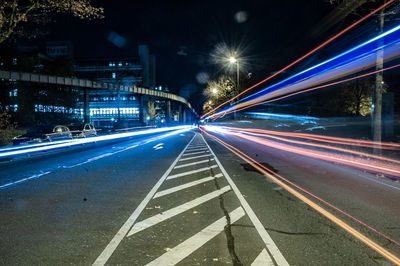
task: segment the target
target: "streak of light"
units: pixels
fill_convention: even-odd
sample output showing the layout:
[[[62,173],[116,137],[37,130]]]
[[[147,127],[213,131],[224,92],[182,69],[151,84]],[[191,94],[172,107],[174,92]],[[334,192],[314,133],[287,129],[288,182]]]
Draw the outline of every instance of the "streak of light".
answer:
[[[261,133],[274,135],[291,137],[296,138],[301,138],[309,140],[314,140],[334,144],[340,144],[345,145],[362,147],[371,148],[375,148],[377,144],[376,142],[368,140],[355,139],[329,136],[313,134],[290,132],[277,131],[261,129],[250,128],[228,127],[222,127],[222,128],[234,130],[238,131],[251,132]],[[379,142],[381,149],[394,150],[400,150],[400,144],[396,143],[384,142]]]
[[[354,151],[354,150],[336,147],[322,144],[319,144],[302,141],[293,140],[276,136],[268,134],[262,133],[251,133],[247,132],[246,134],[248,134],[257,136],[266,137],[278,140],[285,142],[292,143],[300,145],[306,145],[308,146],[320,148],[332,150],[348,153],[360,156],[363,156],[393,163],[398,164],[400,165],[400,161],[398,160],[393,159],[364,152]]]
[[[361,241],[368,246],[395,264],[400,265],[400,259],[395,255],[355,229],[342,220],[320,206],[291,187],[292,186],[296,188],[346,216],[358,223],[369,229],[400,247],[400,243],[371,226],[321,198],[308,191],[269,169],[248,155],[236,148],[204,130],[203,127],[199,127],[201,131],[218,142],[233,153],[251,165],[261,173],[268,177],[277,184],[296,197],[307,204],[315,210]]]
[[[224,109],[220,110],[217,114],[225,113],[230,110],[234,110],[270,99],[298,91],[302,91],[315,86],[351,75],[355,73],[375,66],[377,53],[384,50],[382,60],[386,63],[400,56],[400,25],[391,29],[342,53],[311,67],[284,80],[274,84],[258,92],[238,101],[233,105]]]
[[[236,136],[240,138],[248,140],[252,142],[276,149],[312,158],[340,164],[358,168],[376,173],[380,173],[392,176],[398,178],[400,177],[400,166],[398,165],[390,164],[378,161],[369,160],[361,158],[356,158],[351,156],[345,155],[341,155],[329,152],[321,151],[305,148],[295,146],[274,141],[248,135],[240,133],[230,132],[227,130],[224,132],[229,132],[230,135]],[[203,126],[207,131],[216,132],[222,132],[214,126]]]
[[[263,80],[255,84],[228,100],[222,103],[216,107],[200,117],[203,118],[215,111],[219,109],[219,108],[236,99],[245,93],[264,83],[298,63],[314,53],[330,43],[342,35],[372,16],[378,12],[394,2],[396,0],[389,0],[381,6],[352,24],[346,28],[330,38],[306,54],[291,63]]]
[[[57,149],[76,146],[84,144],[94,143],[106,141],[122,139],[131,137],[136,136],[142,136],[150,134],[160,133],[170,131],[176,131],[180,133],[190,130],[194,127],[192,126],[177,126],[175,127],[167,127],[151,129],[129,132],[94,137],[78,139],[71,140],[67,142],[61,142],[53,143],[49,145],[45,146],[32,147],[13,150],[2,152],[0,152],[0,158],[5,158],[15,156],[20,156],[38,152],[48,151]]]
[[[334,82],[318,86],[300,91],[292,93],[276,98],[252,104],[251,105],[240,108],[227,111],[221,113],[217,113],[209,116],[209,118],[216,118],[219,116],[224,116],[231,113],[240,111],[256,106],[281,100],[287,98],[300,94],[328,87],[336,85],[355,80],[361,78],[376,74],[377,73],[381,72],[400,67],[400,64],[398,64],[393,66],[374,71],[353,77]]]

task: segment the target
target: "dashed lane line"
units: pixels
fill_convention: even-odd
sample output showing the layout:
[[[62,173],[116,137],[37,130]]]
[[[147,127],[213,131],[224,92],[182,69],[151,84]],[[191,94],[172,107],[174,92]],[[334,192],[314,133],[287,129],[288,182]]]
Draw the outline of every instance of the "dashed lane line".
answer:
[[[190,163],[182,164],[177,166],[176,165],[174,169],[178,169],[191,166],[199,164],[202,164],[207,163],[214,160],[213,158],[209,159],[208,159],[200,161]]]
[[[218,175],[212,176],[207,177],[197,180],[181,185],[157,192],[152,199],[164,196],[187,188],[211,181],[215,179],[223,176],[220,172]]]
[[[212,156],[211,154],[207,154],[203,155],[197,156],[185,158],[179,160],[180,162],[183,161],[191,160],[201,158]]]
[[[264,227],[248,203],[244,198],[242,194],[226,171],[205,139],[203,135],[201,136],[209,149],[210,152],[214,157],[217,164],[221,170],[232,189],[238,198],[242,206],[249,217],[251,221],[255,227],[258,233],[264,242],[268,250],[277,264],[279,266],[283,265],[288,266],[288,263]]]
[[[259,255],[256,258],[251,265],[252,266],[273,266],[275,265],[272,260],[270,256],[266,250],[267,249],[263,249]]]
[[[222,232],[227,224],[226,216],[224,216],[199,232],[175,247],[171,249],[159,257],[148,264],[148,266],[156,266],[161,265],[165,266],[174,265],[178,263],[182,260],[201,247],[206,243]],[[246,214],[241,207],[240,207],[229,213],[230,219],[231,224],[232,224],[241,218]]]
[[[137,223],[132,227],[127,236],[130,236],[155,225],[173,217],[204,203],[221,195],[231,190],[230,186],[226,186],[220,189],[204,195],[195,199],[173,208],[153,216]]]
[[[192,174],[201,172],[215,168],[219,167],[217,166],[219,165],[213,165],[209,167],[206,167],[190,171],[188,171],[183,173],[172,175],[167,177],[167,181],[168,180],[181,177],[183,176],[190,175]]]
[[[92,265],[95,266],[105,265],[108,260],[111,256],[122,240],[125,237],[129,230],[136,221],[138,217],[148,203],[152,198],[162,184],[178,162],[182,155],[183,155],[187,148],[193,141],[197,134],[196,133],[193,137],[176,159],[147,195],[143,201],[139,205],[124,224],[122,226],[106,247],[98,257]]]

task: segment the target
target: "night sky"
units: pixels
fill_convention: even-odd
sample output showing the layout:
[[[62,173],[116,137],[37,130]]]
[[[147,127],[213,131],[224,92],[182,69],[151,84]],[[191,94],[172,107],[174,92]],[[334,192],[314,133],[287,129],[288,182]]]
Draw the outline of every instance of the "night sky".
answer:
[[[317,45],[325,38],[320,34],[312,34],[312,30],[334,7],[328,1],[320,0],[241,1],[210,0],[194,1],[158,1],[154,0],[140,1],[102,0],[104,1],[92,1],[94,6],[102,6],[105,10],[105,19],[94,21],[81,21],[70,16],[59,17],[56,24],[50,25],[50,35],[46,36],[46,40],[69,40],[73,42],[75,56],[136,56],[138,44],[147,44],[156,56],[157,66],[157,84],[169,87],[171,91],[195,100],[206,86],[195,77],[200,73],[207,73],[211,79],[223,73],[234,75],[211,60],[216,46],[224,45],[240,50],[240,54],[246,61],[242,69],[242,74],[252,73],[251,79],[247,80],[248,84],[255,83]],[[110,41],[110,35],[122,37],[123,42],[114,44]],[[197,101],[198,109],[201,101]]]

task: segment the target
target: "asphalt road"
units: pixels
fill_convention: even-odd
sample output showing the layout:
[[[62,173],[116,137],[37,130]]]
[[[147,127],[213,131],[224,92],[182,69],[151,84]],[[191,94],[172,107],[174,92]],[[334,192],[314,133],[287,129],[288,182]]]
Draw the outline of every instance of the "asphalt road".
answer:
[[[11,184],[0,189],[0,265],[9,265],[233,265],[390,265],[387,259],[269,179],[213,139],[194,130],[183,133],[139,138],[116,144],[0,164],[0,185]],[[280,174],[398,241],[400,237],[399,184],[370,175],[354,169],[269,149],[233,137],[217,135]],[[330,208],[331,213],[399,257],[399,247],[349,218]]]

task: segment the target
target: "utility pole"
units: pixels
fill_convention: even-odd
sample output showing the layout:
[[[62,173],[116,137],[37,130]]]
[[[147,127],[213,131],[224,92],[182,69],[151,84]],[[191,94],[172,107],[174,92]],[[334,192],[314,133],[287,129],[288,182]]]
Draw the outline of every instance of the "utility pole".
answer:
[[[383,82],[383,73],[379,71],[376,75],[376,80],[374,96],[373,109],[373,139],[375,143],[374,153],[380,154],[381,143],[382,137],[382,104]],[[383,55],[384,51],[382,49],[377,52],[376,65],[376,70],[383,70]],[[381,9],[379,16],[379,34],[383,33],[385,14],[385,9]],[[380,46],[383,44],[381,40]],[[386,0],[384,1],[386,4]]]

